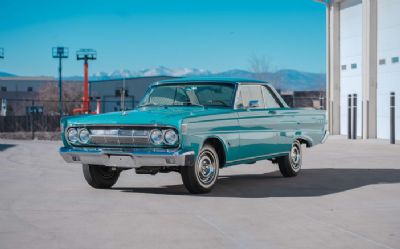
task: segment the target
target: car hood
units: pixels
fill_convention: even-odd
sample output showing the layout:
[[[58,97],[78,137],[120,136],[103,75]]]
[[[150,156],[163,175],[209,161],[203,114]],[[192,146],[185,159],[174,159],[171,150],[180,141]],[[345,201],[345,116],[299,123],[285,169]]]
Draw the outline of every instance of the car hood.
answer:
[[[232,111],[231,109],[221,108],[186,107],[143,107],[131,111],[121,112],[116,112],[93,115],[85,115],[69,117],[64,120],[66,126],[75,125],[94,125],[98,124],[107,125],[165,125],[179,127],[182,119],[199,116],[219,114],[230,112]]]

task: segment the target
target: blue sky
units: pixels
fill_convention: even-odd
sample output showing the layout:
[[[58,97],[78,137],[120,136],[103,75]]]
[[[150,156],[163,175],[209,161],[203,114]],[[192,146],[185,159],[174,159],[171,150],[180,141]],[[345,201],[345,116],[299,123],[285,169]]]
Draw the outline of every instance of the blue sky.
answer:
[[[222,71],[230,69],[249,69],[249,59],[252,54],[267,57],[273,70],[290,69],[321,73],[325,72],[325,6],[310,0],[236,0],[186,0],[143,0],[109,1],[99,0],[95,1],[69,0],[36,1],[2,0],[0,15],[0,47],[4,47],[6,59],[0,61],[0,71],[14,73],[20,75],[57,75],[57,61],[51,58],[51,47],[60,45],[70,47],[70,58],[64,61],[64,75],[82,75],[83,65],[75,60],[75,51],[81,48],[92,48],[98,51],[98,60],[90,64],[90,73],[102,71],[109,72],[119,69],[139,70],[158,66],[200,68],[215,71]]]

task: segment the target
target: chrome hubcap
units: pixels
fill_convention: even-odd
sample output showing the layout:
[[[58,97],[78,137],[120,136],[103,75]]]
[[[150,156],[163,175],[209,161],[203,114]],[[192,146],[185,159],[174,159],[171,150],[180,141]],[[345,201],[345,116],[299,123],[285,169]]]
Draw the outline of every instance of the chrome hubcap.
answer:
[[[290,156],[291,160],[291,162],[293,169],[297,169],[301,166],[299,165],[301,158],[301,156],[299,148],[297,146],[293,146],[291,150]]]
[[[203,184],[207,186],[213,183],[216,177],[216,171],[217,173],[215,158],[211,152],[205,151],[200,155],[199,159],[197,172],[198,180]]]

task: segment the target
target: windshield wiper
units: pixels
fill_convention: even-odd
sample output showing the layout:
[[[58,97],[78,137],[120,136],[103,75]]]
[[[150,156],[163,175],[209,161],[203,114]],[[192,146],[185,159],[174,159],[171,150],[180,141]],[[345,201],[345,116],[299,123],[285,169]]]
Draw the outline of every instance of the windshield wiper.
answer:
[[[204,105],[199,104],[195,103],[187,102],[182,103],[185,105],[183,106],[194,106],[203,107],[204,109]]]
[[[146,103],[148,104],[143,104],[137,107],[141,107],[154,106],[162,106],[164,105],[159,105],[152,103]]]

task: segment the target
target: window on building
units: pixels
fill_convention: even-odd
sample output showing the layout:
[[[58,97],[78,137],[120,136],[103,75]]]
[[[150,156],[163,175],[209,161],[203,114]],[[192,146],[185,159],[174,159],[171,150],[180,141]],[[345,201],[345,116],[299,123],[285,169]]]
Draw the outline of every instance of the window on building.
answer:
[[[379,65],[385,65],[386,64],[386,60],[384,59],[380,59],[379,61]]]
[[[346,70],[347,68],[347,66],[346,65],[342,65],[341,68],[342,70]]]
[[[122,92],[122,89],[116,89],[115,92],[115,96],[121,96]],[[125,96],[126,98],[129,94],[128,93],[128,89],[125,89]]]
[[[357,68],[357,64],[356,63],[352,63],[354,64],[351,64],[351,69],[356,69]]]
[[[28,87],[27,90],[28,92],[32,92],[33,90],[33,88],[32,87]]]
[[[393,64],[398,63],[399,63],[399,57],[392,57],[392,62]]]
[[[2,92],[6,92],[7,91],[7,87],[3,86],[2,85],[1,90]]]

